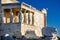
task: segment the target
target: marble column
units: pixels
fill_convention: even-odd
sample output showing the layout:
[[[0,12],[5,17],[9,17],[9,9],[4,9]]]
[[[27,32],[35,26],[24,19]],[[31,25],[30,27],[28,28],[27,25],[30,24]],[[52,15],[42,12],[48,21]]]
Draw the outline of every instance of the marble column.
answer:
[[[2,23],[2,14],[0,10],[0,26]]]
[[[34,13],[32,13],[32,25],[34,25]]]
[[[23,9],[19,8],[18,16],[19,20],[19,24],[21,21],[22,15],[21,14],[21,10]]]
[[[28,14],[28,24],[30,24],[30,11]]]
[[[21,14],[19,10],[18,15],[18,19],[20,23],[21,18]]]
[[[26,24],[28,24],[28,13],[26,11]]]
[[[4,15],[4,9],[2,9],[2,17],[3,23],[7,23],[6,22]]]
[[[26,23],[26,9],[24,12],[24,23]]]
[[[32,25],[32,12],[30,12],[30,25]]]
[[[10,23],[14,22],[13,21],[13,17],[12,12],[13,14],[12,9],[11,7],[10,10]]]

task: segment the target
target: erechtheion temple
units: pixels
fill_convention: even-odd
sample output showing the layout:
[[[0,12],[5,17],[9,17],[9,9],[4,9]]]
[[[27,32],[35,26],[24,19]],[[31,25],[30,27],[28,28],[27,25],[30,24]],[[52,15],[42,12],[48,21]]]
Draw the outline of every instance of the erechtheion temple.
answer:
[[[27,4],[23,2],[21,3],[15,0],[1,0],[1,7],[2,5],[1,9],[2,7],[0,14],[1,14],[0,19],[0,34],[1,32],[0,36],[4,35],[5,34],[10,34],[11,36],[16,35],[18,37],[20,37],[20,35],[27,36],[28,32],[29,31],[33,31],[34,32],[36,36],[40,37],[43,36],[42,33],[42,28],[46,26],[46,17],[47,13],[46,9],[43,8],[42,10],[38,10],[30,5]]]

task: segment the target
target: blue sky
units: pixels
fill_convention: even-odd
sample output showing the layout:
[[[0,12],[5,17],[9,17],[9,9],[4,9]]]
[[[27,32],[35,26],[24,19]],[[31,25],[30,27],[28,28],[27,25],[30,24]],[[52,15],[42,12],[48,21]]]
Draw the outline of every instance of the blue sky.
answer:
[[[39,10],[44,8],[48,8],[47,15],[47,25],[51,27],[53,26],[53,27],[57,28],[59,36],[60,34],[60,0],[19,0],[20,2],[24,2],[34,7]]]

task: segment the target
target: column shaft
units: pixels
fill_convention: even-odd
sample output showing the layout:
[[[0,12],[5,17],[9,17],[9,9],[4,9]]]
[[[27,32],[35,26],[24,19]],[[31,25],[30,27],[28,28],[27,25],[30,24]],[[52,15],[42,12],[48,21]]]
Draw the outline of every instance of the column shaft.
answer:
[[[34,25],[34,13],[32,13],[32,25]]]
[[[2,17],[3,23],[7,23],[6,22],[4,15],[4,9],[2,9]]]
[[[21,13],[19,11],[18,13],[19,23],[21,19]]]
[[[12,12],[13,14],[12,9],[10,9],[10,23],[14,22],[13,21],[13,17]]]
[[[26,11],[25,9],[24,16],[24,23],[26,23]]]
[[[28,13],[28,24],[30,24],[30,13]]]

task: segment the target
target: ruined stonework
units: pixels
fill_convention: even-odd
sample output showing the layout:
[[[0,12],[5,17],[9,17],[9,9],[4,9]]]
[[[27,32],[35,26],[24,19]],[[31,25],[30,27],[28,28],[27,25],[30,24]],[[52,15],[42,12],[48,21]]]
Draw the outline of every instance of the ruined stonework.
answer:
[[[17,34],[17,33],[21,34],[20,33],[24,36],[26,36],[26,32],[29,31],[34,31],[35,35],[38,37],[44,36],[42,34],[42,28],[46,26],[46,13],[47,15],[46,9],[43,8],[42,10],[38,10],[30,5],[27,4],[23,2],[21,3],[15,0],[3,0],[1,1],[2,5],[2,17],[3,21],[2,22],[2,26],[0,27],[2,31],[1,34],[2,35],[6,34],[7,33],[13,36],[14,35],[21,36]]]
[[[1,32],[0,30],[0,36],[4,36],[5,34],[9,34],[11,36],[16,36],[17,38],[21,38],[21,27],[20,16],[21,12],[20,14],[20,6],[21,8],[20,4],[21,5],[18,1],[8,0],[1,0],[1,9],[2,7],[1,11],[2,23],[0,27]]]
[[[43,36],[42,33],[42,28],[46,26],[46,12],[47,14],[46,9],[44,9],[40,11],[33,7],[23,2],[21,5],[21,20],[22,18],[21,23],[21,31],[22,35],[26,35],[24,34],[28,31],[35,31],[36,36],[40,37]]]

